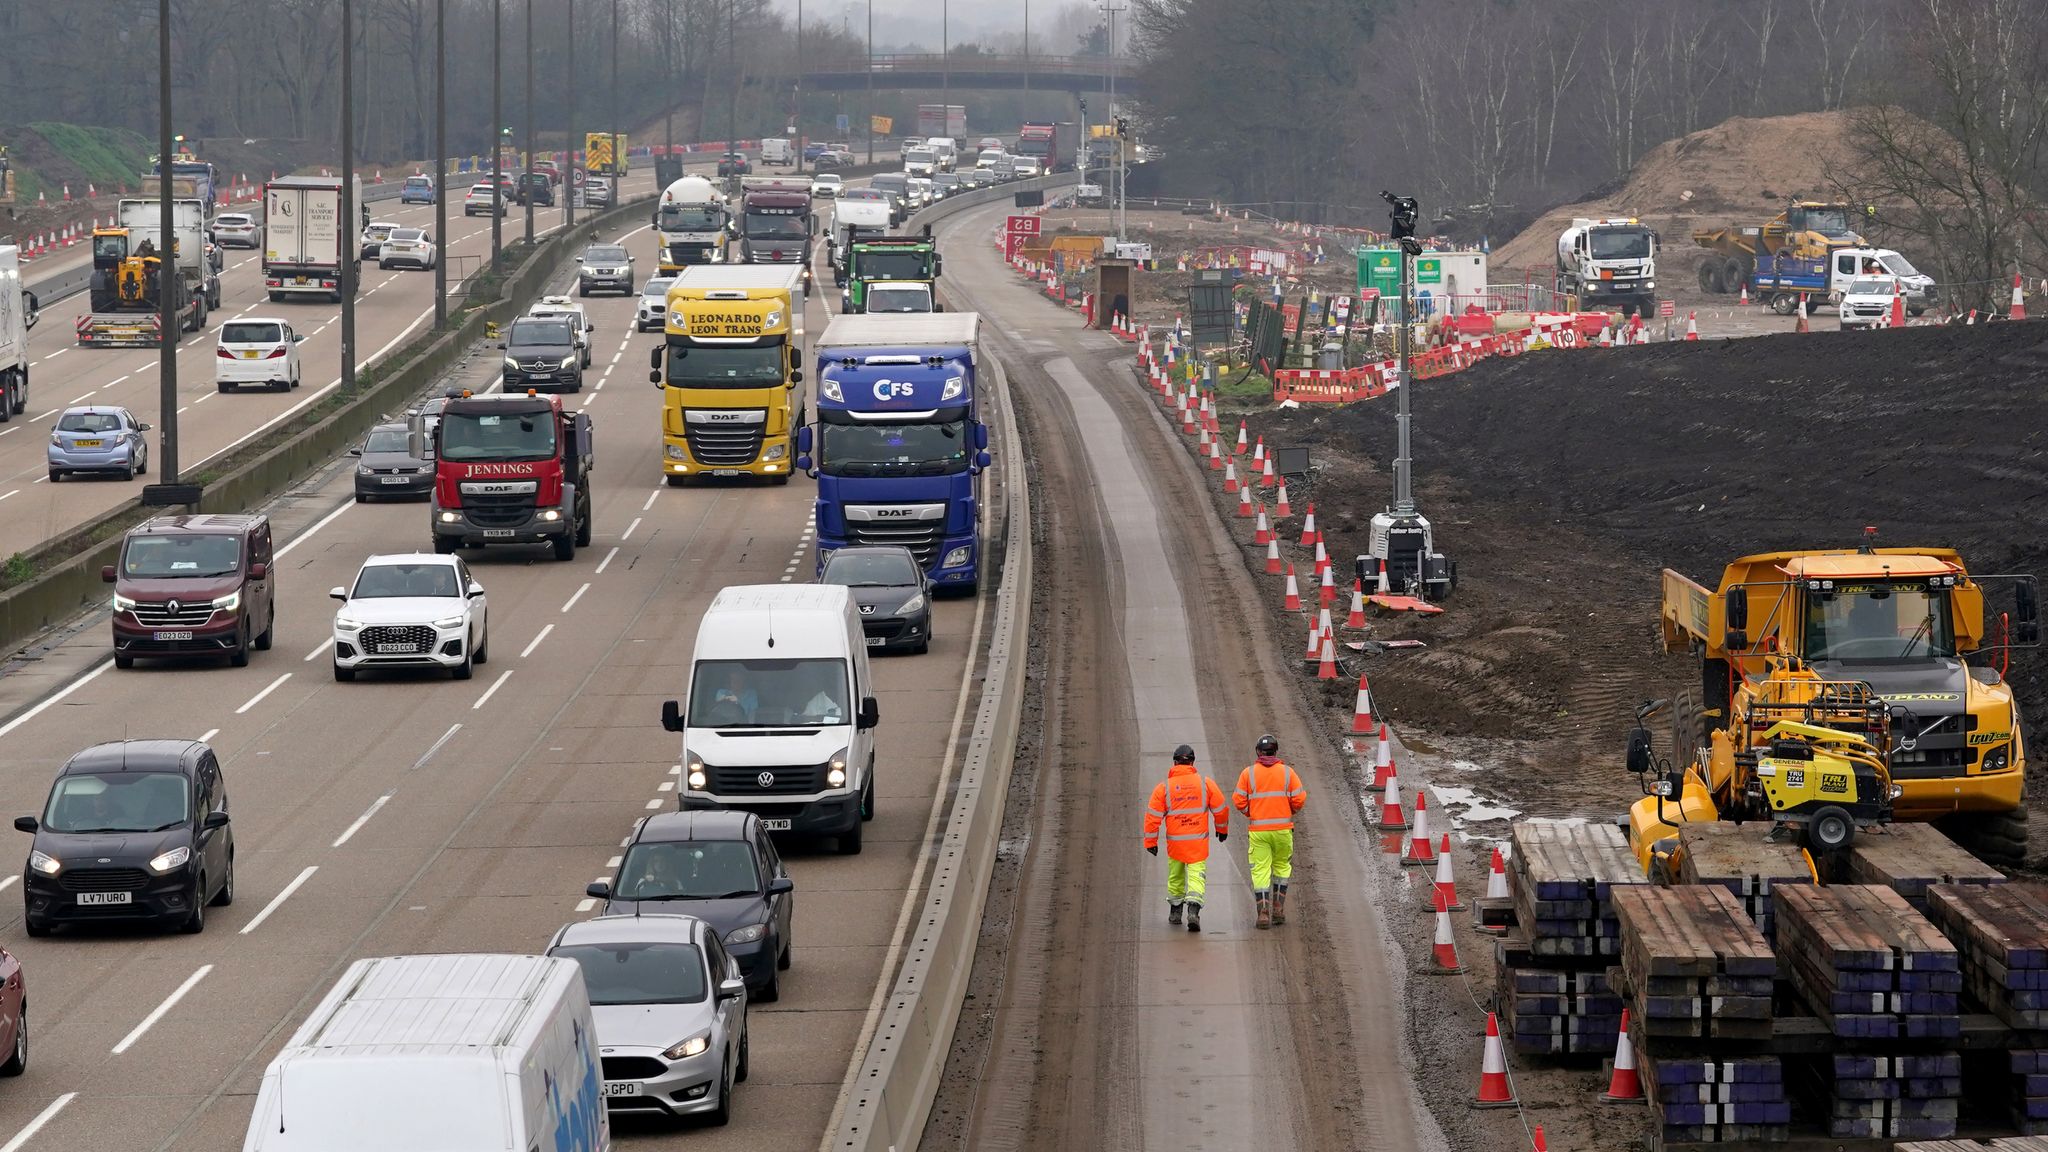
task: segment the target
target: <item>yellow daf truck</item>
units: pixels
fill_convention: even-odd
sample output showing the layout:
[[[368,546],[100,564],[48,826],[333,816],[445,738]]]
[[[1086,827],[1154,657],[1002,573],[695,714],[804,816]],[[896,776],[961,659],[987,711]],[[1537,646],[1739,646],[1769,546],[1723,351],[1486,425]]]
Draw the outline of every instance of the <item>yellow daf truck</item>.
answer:
[[[795,430],[802,425],[803,304],[802,266],[794,264],[718,264],[684,267],[667,293],[665,340],[650,353],[650,380],[663,390],[663,472],[669,486],[681,487],[694,477],[733,478],[758,475],[786,485],[793,471]]]

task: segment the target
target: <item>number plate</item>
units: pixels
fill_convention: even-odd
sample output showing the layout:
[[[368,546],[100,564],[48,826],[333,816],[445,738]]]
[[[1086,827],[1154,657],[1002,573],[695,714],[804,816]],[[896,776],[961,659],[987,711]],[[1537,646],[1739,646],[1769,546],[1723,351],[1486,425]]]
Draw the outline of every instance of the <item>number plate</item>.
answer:
[[[760,822],[765,831],[789,831],[791,827],[791,820],[787,818],[779,818],[777,819],[764,819]]]
[[[155,641],[188,641],[194,639],[194,633],[190,631],[159,631],[152,634]]]
[[[508,539],[516,536],[516,530],[510,529],[485,529],[482,534],[486,539]]]
[[[77,894],[77,903],[82,906],[115,905],[128,905],[132,903],[133,894],[129,892],[89,892]]]
[[[261,353],[257,350],[244,350],[239,353],[240,358],[252,360],[260,358]]]
[[[310,278],[302,276],[293,278],[292,282],[296,285],[307,285],[311,283]]]
[[[419,645],[407,643],[384,643],[376,645],[376,651],[380,654],[415,654],[419,652]]]
[[[380,482],[387,485],[401,485],[407,483],[409,478],[400,476],[384,476]]]
[[[736,477],[742,474],[738,469],[713,469],[710,475],[721,477]]]
[[[879,647],[883,645],[884,641],[884,637],[866,637],[866,645],[870,647]]]
[[[74,442],[74,446],[78,448],[97,448],[103,446],[103,441],[98,439],[82,439]]]
[[[604,1082],[601,1093],[606,1097],[634,1097],[641,1095],[641,1087],[638,1083],[624,1082]]]

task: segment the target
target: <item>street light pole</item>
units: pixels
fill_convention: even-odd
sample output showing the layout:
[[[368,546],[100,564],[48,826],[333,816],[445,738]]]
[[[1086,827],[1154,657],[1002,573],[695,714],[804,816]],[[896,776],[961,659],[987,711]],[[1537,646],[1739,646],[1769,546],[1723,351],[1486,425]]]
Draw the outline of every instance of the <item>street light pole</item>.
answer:
[[[492,49],[492,172],[494,189],[499,189],[498,196],[502,199],[502,146],[506,132],[502,124],[501,92],[502,38],[501,0],[492,0],[493,24]],[[502,213],[494,211],[491,224],[491,267],[495,272],[500,266],[502,242]],[[437,253],[436,264],[441,263]]]
[[[576,63],[575,0],[568,0],[568,10],[567,131],[562,168],[563,224],[566,229],[574,224],[574,205],[577,184],[575,163],[576,151],[577,108]]]
[[[803,0],[797,0],[796,49],[797,62],[791,122],[793,141],[796,152],[796,173],[801,176],[805,169],[803,134],[801,130],[801,86],[804,58],[803,23]]]
[[[178,483],[177,384],[177,311],[175,303],[180,284],[175,248],[174,214],[170,4],[168,0],[159,0],[159,233],[162,241],[159,246],[160,350],[159,482],[166,485]]]
[[[1105,115],[1105,122],[1113,127],[1122,122],[1116,102],[1116,49],[1115,16],[1125,8],[1106,3],[1104,7],[1107,19],[1107,38],[1105,56],[1109,107]],[[1128,142],[1121,133],[1113,137],[1115,144],[1115,165],[1113,173],[1115,185],[1115,212],[1118,243],[1126,240],[1125,225],[1125,152]]]
[[[359,208],[355,200],[356,180],[354,148],[353,69],[353,47],[355,35],[352,0],[341,0],[342,30],[340,51],[341,91],[340,149],[341,157],[341,226],[337,229],[340,239],[359,229]],[[356,385],[356,297],[359,285],[360,243],[348,245],[339,255],[339,278],[341,289],[340,377],[343,392],[353,391]]]
[[[867,88],[865,111],[868,120],[867,133],[867,164],[873,166],[874,160],[873,72],[874,68],[873,33],[873,0],[867,0],[867,31],[866,35],[867,59],[866,84]]]
[[[449,192],[447,185],[446,112],[445,89],[446,62],[445,47],[445,0],[436,0],[435,47],[435,120],[434,143],[437,194],[435,198],[436,212],[435,236],[438,241],[445,241],[447,234],[446,204]],[[438,332],[446,327],[447,293],[446,260],[435,259],[433,325]]]
[[[610,100],[609,117],[612,128],[610,132],[611,173],[608,178],[611,182],[609,205],[615,208],[623,196],[623,174],[625,166],[618,129],[620,121],[618,86],[619,76],[619,25],[618,0],[612,0]]]
[[[535,132],[533,102],[533,0],[525,0],[525,49],[526,61],[524,85],[525,171],[531,172],[535,162]],[[535,237],[535,199],[529,188],[525,196],[525,241],[530,248]]]

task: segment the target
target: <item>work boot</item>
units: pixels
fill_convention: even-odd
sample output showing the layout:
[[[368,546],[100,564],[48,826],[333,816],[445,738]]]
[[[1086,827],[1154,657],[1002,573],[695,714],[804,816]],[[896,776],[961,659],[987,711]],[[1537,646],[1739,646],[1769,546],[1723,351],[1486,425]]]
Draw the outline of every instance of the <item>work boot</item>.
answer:
[[[1275,888],[1271,898],[1271,921],[1273,925],[1277,926],[1286,924],[1286,908],[1287,892],[1285,888]]]
[[[1178,925],[1182,923],[1183,915],[1183,908],[1181,903],[1170,903],[1169,908],[1169,915],[1168,922],[1172,925]]]
[[[1186,926],[1189,932],[1201,932],[1200,921],[1201,904],[1196,902],[1189,902],[1187,906]]]
[[[1256,914],[1255,927],[1262,930],[1270,928],[1273,922],[1271,898],[1267,895],[1261,894],[1256,897]]]

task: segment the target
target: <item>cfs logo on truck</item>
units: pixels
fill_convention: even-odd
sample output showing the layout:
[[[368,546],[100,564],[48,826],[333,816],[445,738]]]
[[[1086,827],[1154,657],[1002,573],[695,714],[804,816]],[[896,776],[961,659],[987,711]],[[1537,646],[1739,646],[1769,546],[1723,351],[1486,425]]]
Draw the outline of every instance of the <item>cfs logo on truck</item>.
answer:
[[[874,397],[877,401],[885,402],[898,398],[908,398],[914,395],[915,387],[910,381],[877,380],[872,389]]]

